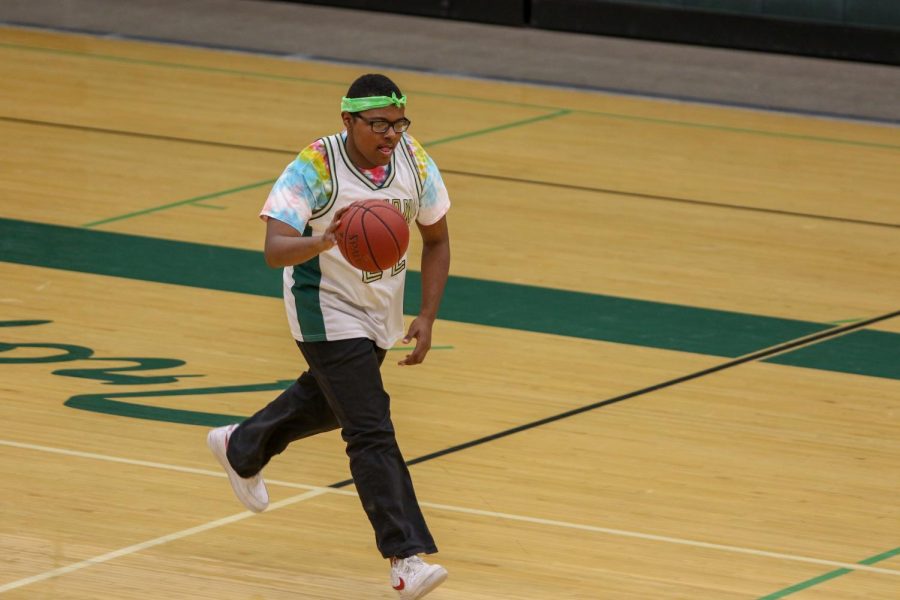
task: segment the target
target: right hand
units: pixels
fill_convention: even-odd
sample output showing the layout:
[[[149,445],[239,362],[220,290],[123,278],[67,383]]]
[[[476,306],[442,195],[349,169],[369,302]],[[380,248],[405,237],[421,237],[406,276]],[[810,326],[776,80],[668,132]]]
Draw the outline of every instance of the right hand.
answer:
[[[341,218],[350,206],[345,206],[337,211],[328,227],[326,229],[322,236],[323,251],[331,249],[337,242],[336,234],[335,233],[341,222]]]

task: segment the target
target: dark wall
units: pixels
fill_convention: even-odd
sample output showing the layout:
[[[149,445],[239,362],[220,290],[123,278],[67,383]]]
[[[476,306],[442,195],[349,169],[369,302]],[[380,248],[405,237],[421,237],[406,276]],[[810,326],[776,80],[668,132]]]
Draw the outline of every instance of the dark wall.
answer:
[[[701,11],[715,13],[737,14],[803,22],[818,22],[861,27],[896,29],[900,30],[900,4],[895,0],[587,0],[593,4],[619,4],[635,6],[653,6],[679,10],[683,13],[691,11]]]
[[[305,3],[534,28],[793,54],[900,65],[900,0],[370,0],[293,0]]]
[[[446,18],[494,24],[519,25],[526,24],[526,6],[530,4],[530,0],[356,0],[293,0],[301,3],[370,10],[384,12],[391,12],[411,15]]]
[[[888,0],[896,9],[895,14],[885,9],[885,16],[879,28],[863,23],[873,21],[877,13],[860,11],[845,13],[836,10],[836,5],[850,0],[795,0],[790,4],[784,1],[744,0],[727,3],[722,0],[660,0],[614,1],[592,0],[532,0],[530,26],[556,30],[639,38],[655,40],[873,62],[900,64],[900,0]],[[873,8],[878,0],[870,0]]]

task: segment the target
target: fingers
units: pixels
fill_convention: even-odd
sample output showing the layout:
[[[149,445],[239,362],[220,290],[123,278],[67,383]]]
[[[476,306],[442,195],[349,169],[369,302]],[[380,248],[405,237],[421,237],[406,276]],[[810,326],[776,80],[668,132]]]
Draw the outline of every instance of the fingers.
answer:
[[[328,226],[325,233],[333,235],[339,226],[341,222],[340,218],[336,216]]]
[[[416,338],[416,345],[412,352],[404,357],[405,358],[397,363],[401,366],[410,365],[422,364],[430,346],[431,345],[419,339],[417,334],[416,334],[411,330],[403,340],[403,343],[409,343],[411,339]]]
[[[338,220],[351,208],[355,206],[364,202],[363,200],[357,200],[346,206],[339,208],[335,213],[333,219]]]
[[[327,228],[325,233],[334,233],[339,226],[341,222],[342,217],[352,205],[340,208],[336,211],[331,222]]]
[[[398,362],[398,365],[403,366],[408,366],[420,364],[424,361],[427,350],[421,350],[417,347],[412,353],[407,355],[404,359]]]
[[[417,345],[414,349],[412,353],[406,355],[402,360],[398,361],[398,365],[401,366],[419,364],[417,363],[422,361],[416,361],[414,357],[418,348],[418,342]],[[403,339],[403,343],[409,343],[411,335],[406,335],[408,336]]]
[[[401,366],[419,364],[423,362],[431,346],[431,327],[416,318],[411,324],[407,333],[402,340],[404,344],[408,344],[415,338],[416,344],[412,352],[397,363]]]
[[[430,343],[417,339],[416,345],[411,354],[406,355],[404,359],[398,362],[399,366],[420,364],[424,361],[427,354],[430,349]]]

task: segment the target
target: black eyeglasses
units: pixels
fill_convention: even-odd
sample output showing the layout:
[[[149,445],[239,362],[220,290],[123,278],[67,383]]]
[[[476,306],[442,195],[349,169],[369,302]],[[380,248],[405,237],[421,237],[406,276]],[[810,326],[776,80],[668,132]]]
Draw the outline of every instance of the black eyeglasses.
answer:
[[[355,113],[351,113],[354,118],[358,118],[366,122],[370,127],[374,133],[382,134],[391,129],[397,133],[403,133],[410,127],[411,121],[405,118],[402,118],[395,121],[389,121],[385,119],[369,119]]]

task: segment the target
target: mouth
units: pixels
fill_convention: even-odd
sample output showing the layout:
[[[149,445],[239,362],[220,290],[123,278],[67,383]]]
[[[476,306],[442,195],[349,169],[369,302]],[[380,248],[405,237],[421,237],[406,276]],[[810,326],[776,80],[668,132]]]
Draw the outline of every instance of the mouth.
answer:
[[[394,146],[390,145],[379,145],[376,150],[381,154],[385,156],[390,156],[394,150]]]

